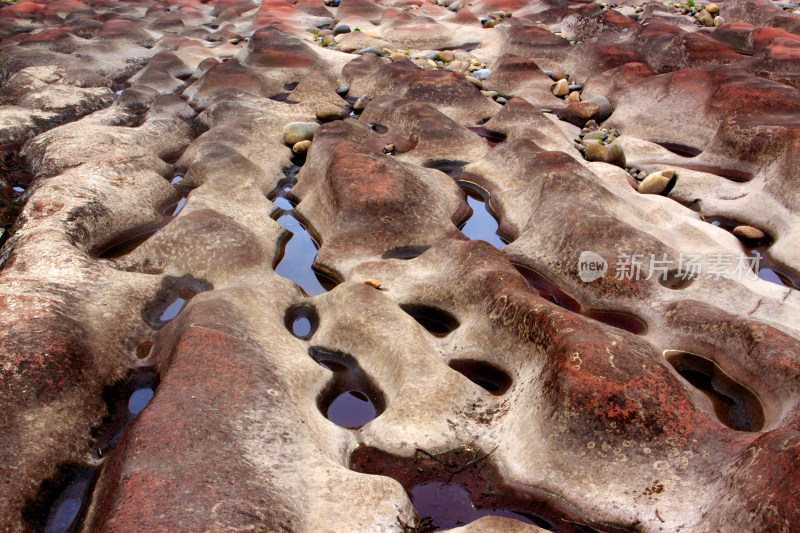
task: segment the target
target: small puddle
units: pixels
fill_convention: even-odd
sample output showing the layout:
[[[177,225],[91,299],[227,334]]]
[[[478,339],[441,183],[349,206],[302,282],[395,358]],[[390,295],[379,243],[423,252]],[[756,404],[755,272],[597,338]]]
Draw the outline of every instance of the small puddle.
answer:
[[[471,240],[482,240],[499,249],[511,242],[504,238],[498,233],[499,225],[498,221],[490,209],[488,192],[470,183],[463,182],[457,182],[466,195],[467,202],[472,211],[472,213],[466,221],[460,228],[461,232]]]
[[[156,298],[155,302],[144,312],[144,320],[155,329],[159,329],[176,317],[189,301],[199,293],[211,290],[211,285],[203,281],[187,276],[179,278],[168,277],[165,281],[164,286]]]
[[[495,132],[491,132],[481,126],[473,126],[468,128],[469,130],[484,138],[488,142],[490,149],[506,141],[506,136],[503,134]]]
[[[716,416],[723,424],[735,430],[753,432],[759,431],[764,427],[765,416],[762,404],[755,393],[726,374],[714,361],[695,354],[673,350],[663,352],[667,360],[684,379],[707,396],[712,402]]]
[[[311,305],[301,304],[289,308],[286,313],[284,319],[284,325],[294,336],[304,340],[310,339],[317,329],[319,322],[319,317],[316,311]]]
[[[552,525],[543,519],[532,515],[501,508],[477,509],[472,501],[470,492],[463,486],[456,483],[444,484],[438,481],[420,483],[411,489],[411,500],[420,516],[430,518],[431,525],[440,529],[450,529],[465,525],[486,516],[499,516],[513,519],[553,531]]]
[[[332,372],[333,378],[325,388],[319,397],[317,403],[319,409],[332,423],[348,429],[357,429],[378,417],[385,409],[385,401],[382,393],[372,382],[363,371],[354,358],[350,355],[317,347],[309,348],[309,354],[319,365]]]
[[[43,528],[44,533],[70,533],[77,532],[90,499],[91,492],[97,477],[98,469],[89,467],[72,467],[59,488],[55,491],[56,499],[49,508]]]
[[[563,498],[546,491],[536,489],[516,490],[503,482],[492,455],[494,450],[486,451],[467,446],[439,453],[418,449],[414,457],[399,457],[369,446],[362,445],[354,450],[350,458],[350,469],[356,472],[392,477],[403,486],[410,498],[419,517],[407,528],[416,531],[430,531],[460,527],[486,516],[500,516],[561,533],[596,532],[584,518],[572,515],[560,507]],[[622,531],[623,527],[609,526],[612,531]]]
[[[102,394],[108,407],[109,415],[97,433],[96,453],[98,457],[105,457],[115,449],[128,426],[138,414],[142,412],[153,397],[159,381],[158,377],[155,372],[149,369],[136,371],[122,383],[109,388]]]
[[[313,264],[319,249],[318,242],[307,229],[307,224],[300,220],[293,211],[297,203],[291,192],[296,182],[296,170],[300,167],[292,167],[287,178],[281,181],[276,189],[269,197],[272,202],[281,209],[272,216],[277,215],[276,221],[291,234],[288,240],[285,244],[274,269],[277,274],[293,281],[309,296],[313,296],[325,293],[336,285],[335,281],[313,269]]]

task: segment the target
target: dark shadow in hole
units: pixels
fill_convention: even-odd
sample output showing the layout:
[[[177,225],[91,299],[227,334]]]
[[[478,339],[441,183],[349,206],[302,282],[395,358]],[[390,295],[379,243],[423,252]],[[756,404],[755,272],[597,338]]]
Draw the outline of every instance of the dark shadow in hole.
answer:
[[[459,322],[453,315],[443,310],[433,307],[420,304],[400,304],[402,310],[411,316],[428,331],[435,336],[442,337],[450,333],[454,330],[459,327]]]
[[[589,520],[577,515],[565,499],[543,490],[531,489],[525,491],[517,490],[504,483],[488,451],[460,448],[437,454],[418,449],[415,457],[398,457],[372,447],[362,445],[354,450],[350,458],[350,469],[360,473],[388,476],[399,482],[407,492],[420,518],[413,527],[426,523],[436,528],[447,529],[467,524],[487,515],[502,516],[561,533],[595,532]],[[603,524],[605,530],[610,532],[637,531],[636,525],[622,526]]]
[[[539,294],[543,298],[563,308],[576,313],[580,313],[581,307],[579,303],[573,298],[562,290],[556,285],[541,274],[533,269],[519,264],[514,264],[515,267],[526,280]]]
[[[484,138],[488,143],[490,148],[497,146],[497,145],[506,141],[506,137],[504,134],[497,132],[492,132],[486,129],[481,126],[474,126],[467,128],[471,131]]]
[[[697,156],[701,154],[702,150],[694,147],[677,143],[663,142],[655,142],[655,143],[669,151],[673,153],[682,157],[688,158],[692,158]]]
[[[94,467],[70,463],[61,466],[54,476],[42,482],[35,498],[26,502],[22,512],[23,521],[30,531],[40,531],[46,533],[76,533],[80,531],[97,477],[98,469]]]
[[[93,433],[96,440],[95,451],[98,457],[105,457],[115,449],[128,426],[133,420],[148,404],[152,398],[159,383],[159,378],[153,369],[137,369],[121,382],[106,388],[103,392],[103,399],[107,405],[108,414],[104,419],[101,426]]]
[[[465,161],[442,159],[440,160],[435,160],[429,161],[424,164],[424,167],[438,170],[447,174],[452,178],[456,178],[461,175],[463,168],[469,162]]]
[[[665,277],[664,275],[658,276],[658,280],[661,285],[669,289],[676,290],[681,290],[686,288],[692,284],[697,278],[698,274],[678,269],[674,269],[667,272]]]
[[[311,339],[319,325],[319,316],[316,310],[313,306],[306,304],[300,304],[291,307],[287,310],[284,319],[284,326],[296,337],[305,340]]]
[[[641,319],[629,313],[620,311],[602,310],[589,310],[583,313],[586,317],[599,321],[616,328],[625,330],[635,334],[641,335],[647,333],[647,324]]]
[[[144,313],[144,319],[153,329],[158,329],[177,316],[189,300],[198,294],[213,289],[210,284],[187,275],[179,278],[167,277],[164,282],[161,290],[153,303]]]
[[[138,344],[136,354],[138,359],[145,359],[149,356],[153,346],[153,342],[150,338]]]
[[[680,162],[671,164],[679,175],[681,169],[690,170],[708,173],[737,182],[748,182],[754,178],[754,174],[750,172],[737,169],[724,168],[712,165],[708,165],[687,163]],[[663,162],[656,160],[644,160],[637,163],[643,165],[652,163],[657,164],[663,164]]]
[[[333,373],[332,379],[324,389],[317,400],[318,409],[332,422],[342,427],[350,429],[357,429],[378,417],[386,408],[384,396],[380,390],[364,372],[353,357],[348,354],[329,350],[319,347],[310,347],[308,354],[319,364]]]
[[[380,258],[384,259],[392,259],[409,260],[418,257],[430,248],[429,246],[408,246],[404,247],[401,247],[385,251]]]
[[[668,361],[683,378],[693,386],[704,393],[711,401],[718,419],[725,425],[735,430],[753,432],[759,431],[764,427],[765,416],[763,406],[755,393],[729,376],[712,360],[695,354],[673,350],[667,350],[664,354]]]
[[[554,283],[535,270],[520,264],[512,263],[518,271],[525,279],[539,294],[544,299],[574,313],[582,315],[616,328],[621,329],[637,334],[644,334],[647,330],[646,322],[632,314],[623,311],[594,309],[587,309],[577,300],[562,290]]]
[[[386,133],[387,132],[389,128],[387,126],[380,124],[376,124],[370,123],[369,126],[372,130],[380,134]]]
[[[512,383],[512,380],[508,373],[501,369],[484,361],[469,359],[452,359],[448,364],[454,370],[460,373],[476,384],[488,391],[494,395],[499,396],[505,394],[509,389]]]
[[[156,225],[152,225],[140,227],[121,234],[109,241],[104,242],[93,250],[91,255],[97,258],[106,259],[118,258],[122,256],[126,255],[134,250],[156,233],[163,228],[168,220],[161,220]]]

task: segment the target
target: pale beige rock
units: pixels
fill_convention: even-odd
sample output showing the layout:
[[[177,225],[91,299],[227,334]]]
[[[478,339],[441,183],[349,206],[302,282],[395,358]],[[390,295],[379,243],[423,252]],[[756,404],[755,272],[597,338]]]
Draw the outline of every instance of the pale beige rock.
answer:
[[[674,176],[674,171],[658,171],[649,175],[639,184],[637,189],[640,194],[661,194],[666,188]]]
[[[569,94],[569,82],[565,79],[561,79],[553,84],[551,88],[553,95],[558,96],[565,96]]]

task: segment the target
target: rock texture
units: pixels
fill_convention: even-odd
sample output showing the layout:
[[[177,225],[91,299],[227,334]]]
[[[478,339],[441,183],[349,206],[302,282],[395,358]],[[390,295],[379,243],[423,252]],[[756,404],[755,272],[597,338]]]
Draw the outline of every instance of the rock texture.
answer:
[[[608,4],[575,0],[413,0],[24,0],[0,3],[0,424],[0,532],[281,531],[457,532],[796,531],[800,528],[800,248],[800,76],[800,16],[795,5],[759,0],[724,0],[716,4]]]

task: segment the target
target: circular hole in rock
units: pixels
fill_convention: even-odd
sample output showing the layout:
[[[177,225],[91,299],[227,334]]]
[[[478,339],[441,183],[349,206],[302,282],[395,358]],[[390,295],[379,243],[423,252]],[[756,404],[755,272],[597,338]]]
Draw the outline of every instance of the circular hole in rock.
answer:
[[[706,395],[711,401],[716,415],[720,422],[734,430],[752,432],[760,431],[764,427],[765,415],[763,407],[757,395],[750,389],[735,380],[725,372],[712,360],[692,353],[675,350],[668,350],[663,353],[668,361],[683,379]]]
[[[681,290],[686,288],[694,282],[697,277],[696,274],[677,269],[667,271],[666,276],[659,276],[658,280],[661,285],[669,289],[676,290]]]
[[[319,322],[319,317],[315,309],[311,305],[302,304],[291,307],[286,313],[285,318],[285,326],[294,336],[304,340],[310,339],[317,329]]]
[[[450,368],[462,374],[476,384],[494,395],[502,395],[506,393],[511,386],[512,380],[510,376],[503,370],[491,364],[481,361],[466,359],[456,359],[449,362]]]
[[[388,127],[384,125],[380,124],[371,124],[373,123],[369,124],[369,125],[372,130],[380,134],[385,133],[388,131]]]
[[[138,345],[137,350],[137,356],[140,360],[149,357],[151,351],[153,346],[152,340],[148,339]]]
[[[401,309],[412,317],[429,332],[436,336],[445,336],[460,326],[458,320],[451,314],[443,310],[434,307],[418,304],[401,304]]]

